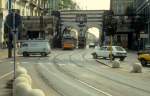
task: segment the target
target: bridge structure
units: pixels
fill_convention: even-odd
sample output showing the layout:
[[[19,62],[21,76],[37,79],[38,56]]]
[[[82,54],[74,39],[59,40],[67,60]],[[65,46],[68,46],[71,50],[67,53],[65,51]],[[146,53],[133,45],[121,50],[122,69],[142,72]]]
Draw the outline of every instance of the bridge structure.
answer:
[[[79,42],[83,42],[82,41],[82,40],[80,41],[80,38],[86,38],[86,33],[89,28],[95,27],[99,29],[100,31],[101,32],[102,32],[103,20],[103,15],[105,11],[106,10],[64,10],[60,11],[60,30],[61,34],[64,34],[65,28],[70,27],[77,30],[78,34],[77,32],[78,36],[77,35]]]

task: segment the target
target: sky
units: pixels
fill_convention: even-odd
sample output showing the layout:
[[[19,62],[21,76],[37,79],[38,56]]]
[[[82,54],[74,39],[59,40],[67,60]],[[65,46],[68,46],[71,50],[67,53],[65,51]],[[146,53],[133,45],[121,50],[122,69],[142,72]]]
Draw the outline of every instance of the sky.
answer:
[[[86,10],[109,10],[110,6],[110,0],[74,0],[76,3],[77,1],[77,3],[80,7],[81,9]]]

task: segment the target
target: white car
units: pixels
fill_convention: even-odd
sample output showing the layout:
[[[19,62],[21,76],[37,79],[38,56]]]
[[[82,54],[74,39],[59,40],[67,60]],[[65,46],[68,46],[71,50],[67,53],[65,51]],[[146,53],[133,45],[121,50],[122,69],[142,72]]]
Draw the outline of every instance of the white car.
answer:
[[[111,48],[111,46],[103,46],[101,47],[96,49],[95,52],[92,53],[94,59],[97,59],[98,57],[109,58],[110,58],[111,55],[110,54],[111,50],[110,52]],[[120,46],[112,46],[112,60],[116,59],[114,58],[118,58],[121,60],[119,61],[123,61],[127,56],[127,53],[125,49]]]
[[[23,55],[25,57],[29,56],[30,54],[34,55],[39,54],[42,56],[46,56],[51,53],[51,50],[50,45],[48,41],[49,40],[23,40],[25,41],[21,41],[21,44],[19,49],[18,50],[18,54]]]
[[[89,43],[89,48],[95,48],[95,43]]]

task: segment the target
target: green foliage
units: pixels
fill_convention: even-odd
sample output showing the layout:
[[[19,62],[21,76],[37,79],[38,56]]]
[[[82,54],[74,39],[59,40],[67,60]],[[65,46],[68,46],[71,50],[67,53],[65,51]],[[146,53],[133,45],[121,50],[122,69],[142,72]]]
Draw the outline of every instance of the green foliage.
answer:
[[[61,0],[61,2],[59,4],[59,9],[73,9],[71,10],[78,8],[79,8],[77,4],[71,0]]]

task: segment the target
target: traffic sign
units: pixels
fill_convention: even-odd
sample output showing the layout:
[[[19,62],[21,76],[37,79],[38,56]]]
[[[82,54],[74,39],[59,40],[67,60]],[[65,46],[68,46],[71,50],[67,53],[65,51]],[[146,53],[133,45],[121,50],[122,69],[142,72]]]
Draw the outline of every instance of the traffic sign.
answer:
[[[8,14],[6,18],[6,23],[9,28],[14,29],[18,28],[21,23],[21,16],[18,14],[14,12],[12,12]]]
[[[140,38],[148,38],[149,35],[147,34],[140,34]]]

